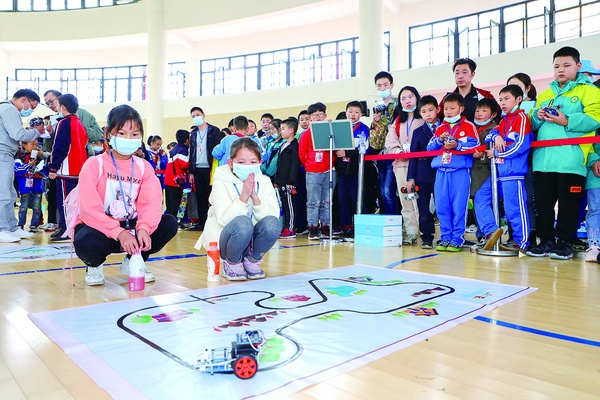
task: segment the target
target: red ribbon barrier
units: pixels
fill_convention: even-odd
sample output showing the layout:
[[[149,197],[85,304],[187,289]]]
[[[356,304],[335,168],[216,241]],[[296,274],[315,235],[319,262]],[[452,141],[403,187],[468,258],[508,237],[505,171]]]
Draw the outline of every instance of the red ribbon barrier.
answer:
[[[600,136],[587,136],[589,137],[584,137],[535,141],[531,145],[532,148],[539,147],[545,147],[569,145],[589,144],[600,143]],[[444,150],[436,150],[434,151],[426,151],[406,153],[389,154],[379,155],[369,155],[365,156],[365,160],[403,159],[429,157],[433,157],[443,154]],[[450,153],[461,155],[470,154],[482,151],[486,149],[486,145],[481,145],[471,149],[463,151],[457,151],[451,150]]]

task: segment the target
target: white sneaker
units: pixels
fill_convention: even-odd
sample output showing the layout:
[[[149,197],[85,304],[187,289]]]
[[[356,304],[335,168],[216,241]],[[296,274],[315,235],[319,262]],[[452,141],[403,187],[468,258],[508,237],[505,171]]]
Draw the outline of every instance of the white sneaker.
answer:
[[[14,231],[9,232],[16,237],[21,239],[26,238],[30,238],[35,235],[32,233],[26,232],[22,229],[20,227],[16,227],[18,228]]]
[[[105,284],[105,280],[103,272],[103,265],[96,267],[86,267],[85,284],[89,286],[101,285]]]
[[[7,231],[4,231],[0,232],[0,242],[3,243],[11,243],[20,241],[20,237],[13,235],[11,232]]]
[[[128,276],[130,271],[129,268],[129,262],[130,260],[126,255],[119,269],[122,273]],[[145,283],[153,282],[155,281],[155,277],[152,273],[148,271],[146,266],[144,265],[145,272],[144,278],[145,276]]]
[[[597,262],[597,258],[600,253],[600,247],[592,245],[586,251],[585,257],[584,258],[586,262]]]
[[[472,224],[468,226],[465,231],[468,233],[475,233],[477,230],[477,226],[474,224]]]

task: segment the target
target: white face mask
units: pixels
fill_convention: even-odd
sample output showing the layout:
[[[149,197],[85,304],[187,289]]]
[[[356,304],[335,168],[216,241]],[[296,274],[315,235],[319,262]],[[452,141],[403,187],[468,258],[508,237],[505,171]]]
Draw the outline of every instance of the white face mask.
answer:
[[[454,117],[445,117],[444,120],[445,121],[451,124],[457,123],[461,118],[461,115],[459,114]]]
[[[478,121],[476,118],[474,121],[475,124],[479,126],[485,126],[490,123],[493,119],[494,118],[491,118],[485,121]]]
[[[131,155],[137,151],[141,146],[142,142],[141,138],[135,139],[128,139],[115,136],[112,136],[110,140],[110,144],[113,149],[120,154],[126,156]]]
[[[413,108],[409,109],[407,109],[403,107],[402,110],[403,111],[407,113],[414,112],[416,110],[417,106],[415,105]]]
[[[377,91],[378,96],[383,99],[385,99],[389,97],[391,93],[390,89],[388,89],[381,91]]]
[[[248,177],[250,173],[254,173],[255,178],[261,174],[260,165],[262,164],[251,164],[249,165],[233,163],[233,172],[240,180],[245,181]]]

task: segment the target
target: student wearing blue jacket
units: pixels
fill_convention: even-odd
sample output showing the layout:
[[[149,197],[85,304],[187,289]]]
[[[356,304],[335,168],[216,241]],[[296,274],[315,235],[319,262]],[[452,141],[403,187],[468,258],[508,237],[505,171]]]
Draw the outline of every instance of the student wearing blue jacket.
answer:
[[[508,85],[500,91],[500,106],[505,115],[497,128],[491,130],[490,134],[486,138],[486,143],[494,143],[493,148],[486,151],[489,158],[494,160],[497,170],[499,184],[498,195],[504,198],[504,210],[513,230],[513,237],[519,246],[515,250],[525,251],[529,245],[529,221],[527,209],[527,195],[524,184],[524,180],[528,170],[528,154],[534,138],[530,122],[524,110],[518,108],[523,98],[522,89],[516,85]],[[501,229],[496,223],[492,207],[492,191],[491,178],[488,178],[474,196],[475,212],[479,226],[486,238],[486,243],[483,248],[487,249],[491,248],[501,235]]]
[[[444,149],[443,154],[435,157],[430,165],[437,170],[434,187],[436,210],[440,224],[441,238],[435,250],[456,252],[461,251],[464,240],[464,234],[466,227],[466,219],[469,196],[470,178],[470,169],[473,163],[473,158],[470,154],[462,155],[456,152],[468,150],[479,145],[479,141],[476,127],[460,115],[464,109],[464,99],[459,93],[451,93],[444,99],[444,120],[438,128],[427,146],[428,151]]]
[[[42,196],[45,191],[45,179],[47,179],[47,170],[43,160],[43,151],[38,148],[38,141],[34,140],[29,142],[23,142],[22,145],[24,152],[19,155],[15,161],[14,173],[17,178],[19,190],[21,197],[19,210],[18,225],[22,230],[26,221],[28,209],[33,209],[29,232],[33,233],[38,232],[38,226],[41,214],[41,206]]]

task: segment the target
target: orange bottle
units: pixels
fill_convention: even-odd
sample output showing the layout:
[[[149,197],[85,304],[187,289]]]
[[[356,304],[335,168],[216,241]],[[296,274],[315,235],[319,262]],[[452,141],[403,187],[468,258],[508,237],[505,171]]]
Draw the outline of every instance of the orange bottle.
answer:
[[[211,282],[215,282],[220,281],[220,252],[217,242],[210,242],[209,247],[207,251],[207,262],[208,270],[207,281]]]

